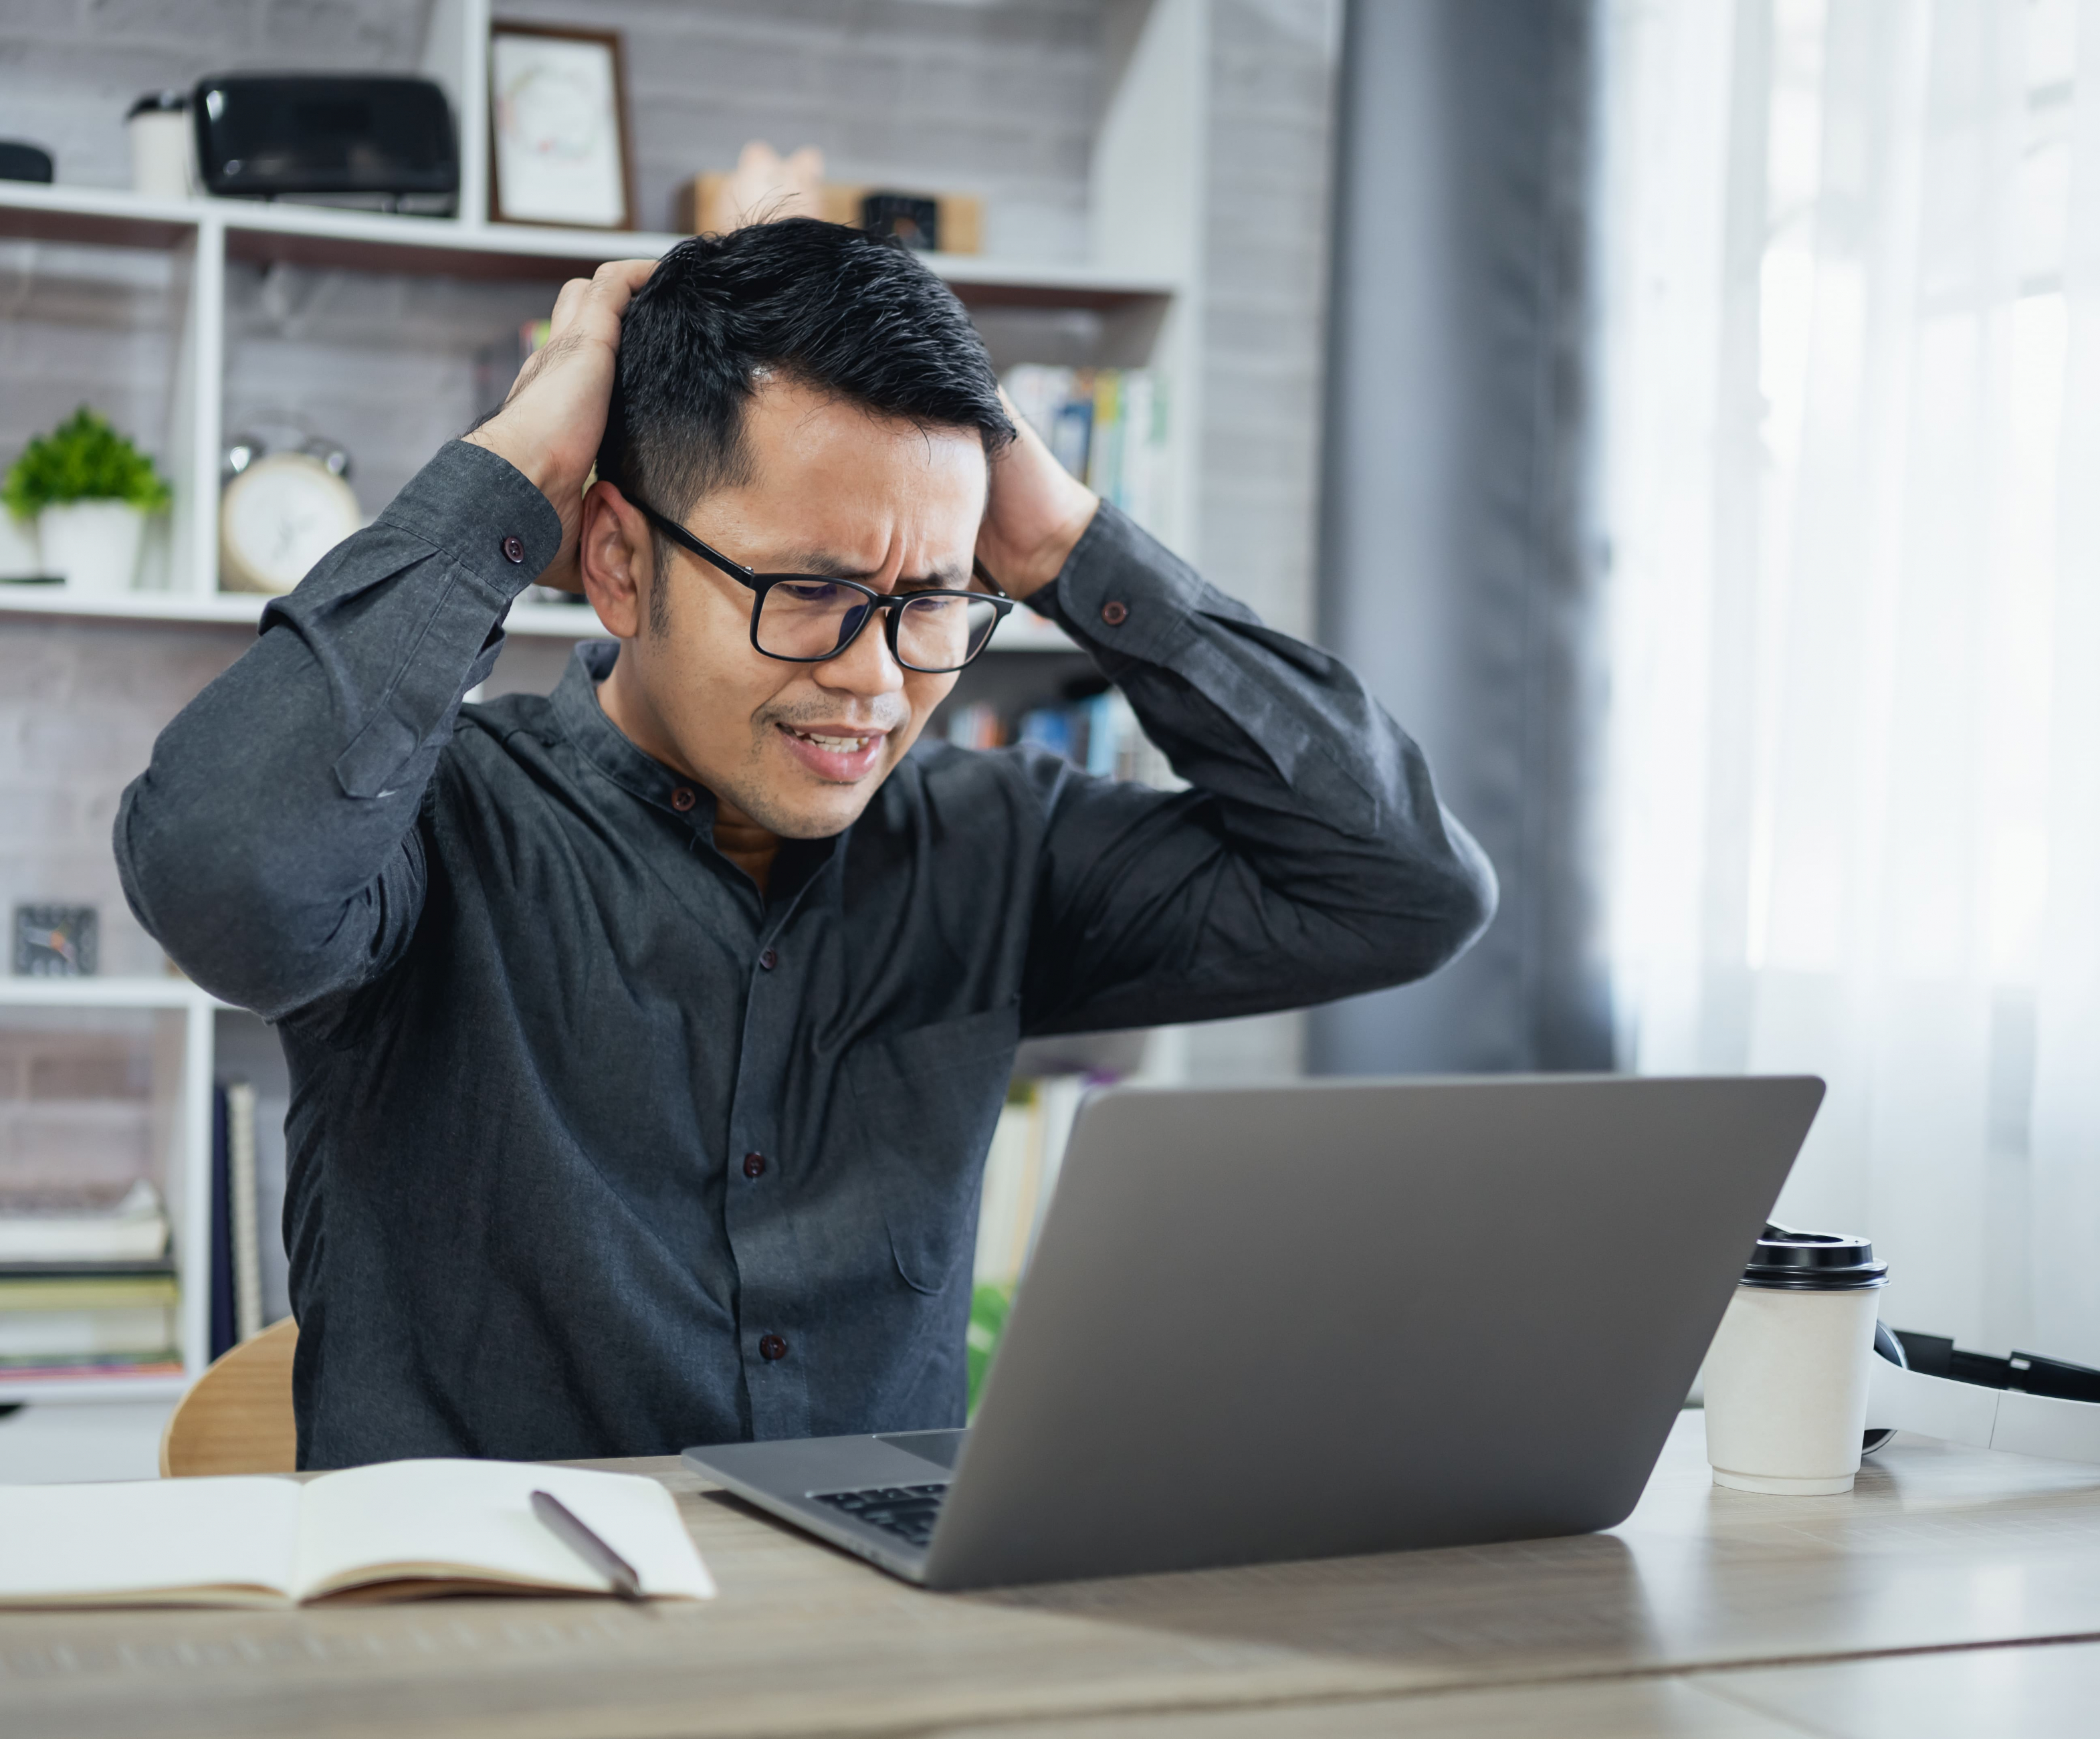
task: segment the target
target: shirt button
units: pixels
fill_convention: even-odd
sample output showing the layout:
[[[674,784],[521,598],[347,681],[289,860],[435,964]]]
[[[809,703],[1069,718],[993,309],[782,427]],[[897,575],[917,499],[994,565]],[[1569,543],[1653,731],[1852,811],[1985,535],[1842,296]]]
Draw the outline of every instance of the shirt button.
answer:
[[[682,813],[688,811],[694,808],[697,800],[695,792],[690,787],[682,785],[675,788],[672,794],[671,801],[673,808]]]
[[[501,544],[501,552],[508,561],[514,564],[523,564],[527,551],[522,538],[514,534],[505,537]]]
[[[1127,620],[1129,613],[1127,605],[1121,601],[1112,600],[1104,604],[1101,611],[1101,620],[1110,627],[1119,626]]]
[[[779,960],[778,952],[773,948],[768,947],[759,956],[758,964],[762,969],[770,972],[777,966]]]
[[[767,1161],[763,1154],[756,1151],[745,1154],[743,1159],[743,1172],[747,1178],[754,1180],[761,1176],[766,1169]]]
[[[759,1349],[761,1357],[769,1362],[775,1362],[785,1357],[788,1351],[788,1344],[784,1338],[776,1334],[770,1334],[761,1337],[759,1342]]]

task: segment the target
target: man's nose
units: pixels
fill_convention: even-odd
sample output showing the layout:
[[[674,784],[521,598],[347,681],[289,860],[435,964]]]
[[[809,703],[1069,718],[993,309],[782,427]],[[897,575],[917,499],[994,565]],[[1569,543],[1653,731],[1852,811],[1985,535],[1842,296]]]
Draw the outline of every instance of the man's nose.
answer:
[[[889,648],[885,611],[871,610],[871,616],[850,646],[840,655],[814,667],[818,682],[823,686],[854,694],[870,695],[902,690],[905,674]]]

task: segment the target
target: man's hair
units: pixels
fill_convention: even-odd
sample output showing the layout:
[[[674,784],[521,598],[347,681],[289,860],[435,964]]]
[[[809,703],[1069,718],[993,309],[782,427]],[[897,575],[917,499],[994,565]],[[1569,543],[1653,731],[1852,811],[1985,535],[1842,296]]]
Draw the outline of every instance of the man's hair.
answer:
[[[954,294],[924,264],[893,241],[841,226],[800,217],[749,226],[722,236],[698,236],[673,248],[628,306],[597,474],[665,515],[681,521],[705,493],[749,480],[752,460],[744,435],[744,408],[768,374],[796,382],[880,415],[929,427],[975,428],[990,459],[1015,438],[985,346]],[[661,631],[662,586],[652,587],[651,624]],[[668,552],[662,538],[653,537],[660,572]]]

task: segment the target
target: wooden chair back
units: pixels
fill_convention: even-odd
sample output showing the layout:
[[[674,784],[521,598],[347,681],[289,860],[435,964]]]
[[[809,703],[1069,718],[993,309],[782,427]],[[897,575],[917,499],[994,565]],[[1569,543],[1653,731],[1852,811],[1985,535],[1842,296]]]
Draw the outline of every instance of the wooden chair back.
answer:
[[[223,1354],[192,1384],[172,1414],[161,1440],[159,1468],[163,1477],[292,1472],[296,1470],[296,1435],[292,1392],[292,1367],[298,1336],[297,1323],[288,1317]]]

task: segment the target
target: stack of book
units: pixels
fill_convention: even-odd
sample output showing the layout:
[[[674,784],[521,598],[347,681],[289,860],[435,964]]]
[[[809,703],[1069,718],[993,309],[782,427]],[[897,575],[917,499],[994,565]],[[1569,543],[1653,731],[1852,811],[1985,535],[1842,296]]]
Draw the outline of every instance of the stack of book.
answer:
[[[1009,717],[984,701],[952,708],[946,719],[947,741],[966,748],[993,748],[1017,743],[1041,747],[1065,757],[1083,770],[1100,776],[1145,783],[1166,791],[1185,787],[1165,757],[1144,734],[1126,697],[1118,690],[1109,688],[1027,709]]]
[[[0,1383],[29,1379],[78,1379],[179,1374],[177,1282],[168,1256],[169,1223],[161,1198],[151,1184],[141,1179],[114,1200],[89,1194],[64,1197],[15,1195],[0,1202]]]
[[[1158,528],[1164,505],[1168,406],[1163,384],[1152,370],[1142,369],[1079,369],[1026,364],[1010,369],[1002,382],[1015,405],[1070,473],[1149,529]]]
[[[257,1207],[256,1091],[249,1083],[222,1082],[214,1091],[208,1355],[214,1359],[265,1327],[263,1320]]]
[[[974,1273],[977,1282],[1009,1287],[1019,1279],[1033,1251],[1088,1079],[1069,1075],[1012,1082],[987,1155],[981,1198]]]
[[[973,1411],[1017,1286],[1033,1252],[1088,1077],[1064,1075],[1014,1082],[995,1132],[982,1176],[972,1308],[966,1341],[969,1406]]]

